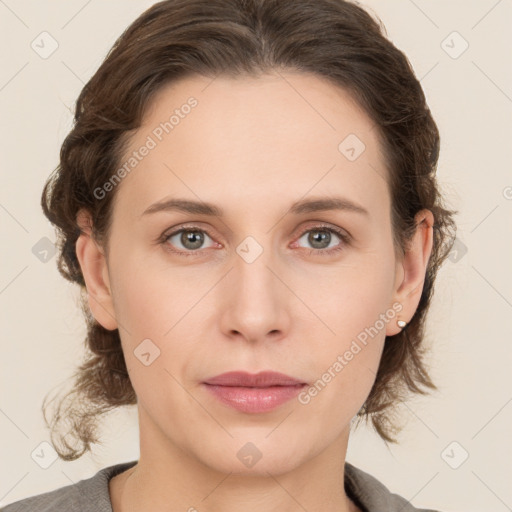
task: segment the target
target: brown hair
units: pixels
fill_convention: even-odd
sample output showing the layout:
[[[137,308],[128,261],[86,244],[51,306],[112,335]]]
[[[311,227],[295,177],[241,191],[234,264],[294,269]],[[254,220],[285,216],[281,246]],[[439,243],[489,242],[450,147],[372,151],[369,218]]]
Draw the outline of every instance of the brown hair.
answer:
[[[388,40],[381,22],[377,23],[362,7],[345,0],[168,0],[157,3],[146,11],[120,36],[95,74],[84,87],[77,100],[73,128],[62,144],[59,164],[46,183],[42,196],[43,212],[57,228],[59,256],[58,269],[65,278],[80,285],[87,326],[87,357],[74,373],[74,387],[60,401],[49,425],[47,418],[47,394],[43,404],[43,414],[58,454],[63,460],[76,460],[97,441],[97,423],[101,415],[119,406],[137,404],[137,398],[127,372],[118,330],[109,331],[96,322],[87,306],[84,280],[75,250],[75,244],[80,232],[76,214],[83,208],[90,212],[94,237],[106,248],[115,190],[99,201],[93,191],[108,181],[117,167],[130,132],[139,127],[149,101],[163,85],[194,73],[206,76],[256,74],[281,69],[313,73],[350,92],[376,125],[389,172],[389,187],[392,204],[392,223],[395,248],[404,250],[416,228],[414,216],[421,209],[430,209],[434,215],[434,243],[418,308],[406,328],[386,343],[374,385],[357,417],[371,420],[379,435],[386,441],[396,442],[393,436],[400,431],[390,415],[409,392],[426,394],[426,388],[436,389],[428,374],[424,358],[424,323],[431,300],[437,271],[451,249],[455,234],[454,212],[443,208],[435,174],[439,150],[439,133],[426,102],[424,94],[406,56]],[[58,430],[66,423],[70,429],[65,435]],[[69,444],[68,433],[76,440]]]

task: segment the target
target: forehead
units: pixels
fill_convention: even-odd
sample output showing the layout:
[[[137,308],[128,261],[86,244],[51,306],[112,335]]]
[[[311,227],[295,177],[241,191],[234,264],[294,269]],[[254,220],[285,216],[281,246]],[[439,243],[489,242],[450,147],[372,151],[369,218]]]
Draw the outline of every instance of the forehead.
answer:
[[[174,193],[216,202],[225,202],[234,199],[268,199],[273,195],[292,202],[309,193],[319,195],[337,190],[369,205],[386,202],[387,188],[385,166],[375,125],[348,92],[315,75],[293,72],[280,72],[259,77],[191,76],[162,87],[149,103],[141,126],[133,135],[120,164],[126,163],[140,148],[149,147],[123,180],[117,194],[137,207],[139,213],[152,201]]]

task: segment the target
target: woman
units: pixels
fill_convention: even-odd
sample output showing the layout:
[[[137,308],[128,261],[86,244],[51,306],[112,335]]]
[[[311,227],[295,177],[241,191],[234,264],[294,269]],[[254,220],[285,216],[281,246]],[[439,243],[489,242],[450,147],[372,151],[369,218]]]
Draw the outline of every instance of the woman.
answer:
[[[11,504],[4,511],[29,510],[153,511],[158,510],[230,510],[420,511],[376,479],[345,461],[351,425],[366,418],[385,441],[395,441],[394,406],[409,392],[423,393],[434,387],[422,358],[424,326],[437,272],[453,244],[454,212],[444,209],[435,176],[440,138],[420,85],[405,56],[384,37],[378,24],[358,5],[341,0],[167,0],[148,9],[123,34],[78,98],[74,127],[62,145],[60,164],[44,189],[42,203],[46,216],[60,229],[60,273],[82,287],[88,331],[89,359],[77,370],[75,386],[50,421],[55,448],[63,460],[76,460],[97,440],[97,418],[114,407],[137,404],[140,434],[140,460],[107,467],[88,480]],[[74,427],[64,434],[59,427],[64,419]]]

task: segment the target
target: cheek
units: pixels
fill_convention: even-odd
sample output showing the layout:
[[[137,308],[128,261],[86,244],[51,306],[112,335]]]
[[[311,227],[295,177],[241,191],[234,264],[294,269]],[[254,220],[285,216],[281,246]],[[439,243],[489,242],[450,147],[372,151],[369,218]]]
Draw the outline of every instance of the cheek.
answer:
[[[350,338],[355,337],[366,329],[375,326],[385,334],[385,328],[379,320],[387,311],[389,316],[394,312],[391,307],[394,279],[394,271],[392,259],[385,260],[371,256],[351,265],[343,266],[328,275],[323,276],[319,275],[313,288],[309,282],[303,282],[304,290],[309,287],[308,302],[317,314],[330,329],[331,338],[346,341]],[[325,330],[326,335],[330,331]]]
[[[379,263],[367,260],[365,265],[341,268],[336,274],[322,283],[310,297],[312,307],[324,325],[316,321],[321,337],[316,336],[320,350],[314,354],[316,372],[321,381],[319,387],[326,383],[333,393],[336,388],[336,396],[344,396],[346,401],[356,404],[369,393],[377,372],[385,340],[387,325],[396,321],[396,312],[391,306],[393,279],[392,259],[384,263],[381,258]]]
[[[151,261],[138,259],[134,257],[129,260],[125,260],[115,267],[113,283],[113,298],[116,317],[132,337],[154,338],[158,340],[162,340],[169,331],[194,305],[202,294],[180,268],[170,270],[161,268],[161,261]]]
[[[330,300],[322,316],[334,332],[330,333],[324,329],[325,334],[318,343],[318,349],[313,352],[309,351],[309,359],[315,370],[315,379],[299,398],[299,402],[308,408],[308,417],[314,422],[318,422],[317,428],[326,429],[326,418],[332,426],[343,425],[355,416],[364,403],[370,392],[376,377],[385,341],[386,321],[381,320],[382,314],[386,315],[386,294],[377,295],[372,287],[365,288],[362,284],[357,290],[349,287],[336,294],[330,294],[337,300]],[[390,312],[388,322],[393,321]]]
[[[120,333],[127,366],[130,372],[130,377],[136,390],[153,389],[165,383],[165,389],[173,396],[174,382],[169,373],[182,381],[184,369],[190,367],[194,359],[197,346],[194,337],[202,317],[200,300],[212,285],[202,276],[191,277],[191,273],[178,268],[162,268],[161,263],[133,257],[120,262],[115,268],[113,283],[115,312],[120,326]],[[179,385],[174,391],[179,392]]]

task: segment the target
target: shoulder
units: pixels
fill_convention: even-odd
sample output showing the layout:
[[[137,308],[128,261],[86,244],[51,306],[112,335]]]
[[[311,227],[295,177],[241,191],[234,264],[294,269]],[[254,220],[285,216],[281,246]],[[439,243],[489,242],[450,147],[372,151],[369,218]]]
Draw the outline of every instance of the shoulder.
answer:
[[[136,460],[103,468],[90,478],[44,493],[33,496],[11,503],[0,509],[0,512],[88,512],[112,512],[108,484],[110,478],[136,464]]]
[[[99,471],[93,476],[70,485],[14,502],[2,508],[0,512],[107,512],[112,512],[108,486],[110,478],[132,467],[138,461],[131,461],[107,467]],[[440,512],[432,509],[418,509],[411,505],[405,498],[390,492],[386,486],[368,473],[346,462],[345,467],[345,486],[347,494],[366,512],[393,512],[397,510],[404,512]]]
[[[345,488],[348,495],[362,507],[364,512],[394,512],[399,509],[402,512],[441,512],[433,509],[419,509],[415,507],[407,500],[397,494],[393,493],[382,483],[373,476],[347,462],[345,464]]]

